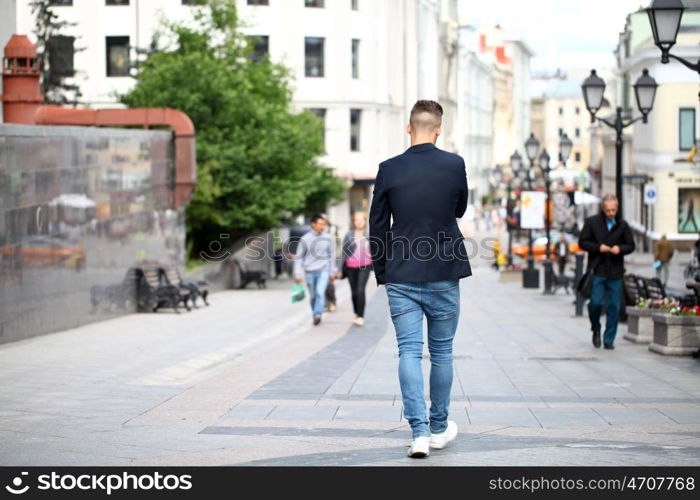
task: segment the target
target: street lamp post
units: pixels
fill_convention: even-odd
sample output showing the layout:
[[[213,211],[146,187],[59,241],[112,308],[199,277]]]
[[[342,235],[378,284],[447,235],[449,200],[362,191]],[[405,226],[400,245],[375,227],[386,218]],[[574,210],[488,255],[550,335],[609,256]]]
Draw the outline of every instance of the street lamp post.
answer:
[[[539,270],[534,267],[534,257],[533,248],[532,229],[528,228],[528,259],[527,268],[523,270],[523,288],[539,288]],[[527,172],[528,190],[532,191],[532,175],[534,172],[534,162],[537,156],[540,144],[531,132],[530,137],[526,140],[525,145],[526,154],[530,162],[530,168]]]
[[[568,160],[572,151],[573,143],[565,132],[560,138],[559,147],[559,159],[561,163],[563,168],[566,169],[566,163]],[[576,206],[574,205],[574,217],[576,221]]]
[[[649,75],[648,70],[644,68],[643,73],[633,86],[635,91],[638,108],[643,115],[634,119],[623,117],[623,111],[621,107],[617,107],[614,121],[599,117],[595,115],[602,106],[605,84],[602,78],[597,75],[595,70],[591,70],[591,75],[583,82],[582,89],[584,100],[591,117],[591,124],[597,120],[614,129],[616,133],[616,196],[618,200],[618,217],[623,217],[622,176],[622,156],[623,130],[640,120],[645,124],[653,106],[657,85],[654,79]]]
[[[507,216],[512,217],[512,213],[507,213],[511,202],[512,190],[512,184],[522,167],[522,157],[516,150],[510,158],[511,174],[508,180],[507,191],[507,205],[506,203]],[[507,221],[509,235],[508,244],[508,258],[507,265],[509,269],[512,269],[513,264],[512,253],[512,240],[513,226],[511,221]]]
[[[545,272],[545,287],[544,294],[548,295],[553,293],[552,287],[553,283],[553,265],[551,257],[551,227],[553,216],[553,208],[551,198],[551,179],[550,174],[553,169],[550,165],[550,157],[545,148],[539,157],[539,165],[544,175],[547,201],[545,215],[545,221],[547,245],[545,252],[546,257],[544,262]],[[560,138],[559,146],[560,150],[559,155],[559,160],[564,164],[569,157],[573,144],[565,133]]]
[[[670,53],[671,46],[675,45],[677,36],[679,31],[682,17],[685,8],[681,0],[654,0],[649,8],[646,9],[651,26],[655,45],[661,50],[661,62],[666,65],[670,58],[677,60],[690,69],[700,74],[700,61],[693,63],[683,58]]]
[[[545,281],[545,287],[544,294],[549,295],[553,293],[552,288],[552,282],[553,282],[550,241],[551,224],[550,213],[551,195],[550,188],[551,184],[550,175],[551,169],[549,161],[550,157],[545,148],[539,156],[539,166],[543,174],[545,182],[546,196],[545,222],[546,234],[546,242],[544,267],[545,271],[544,277]]]

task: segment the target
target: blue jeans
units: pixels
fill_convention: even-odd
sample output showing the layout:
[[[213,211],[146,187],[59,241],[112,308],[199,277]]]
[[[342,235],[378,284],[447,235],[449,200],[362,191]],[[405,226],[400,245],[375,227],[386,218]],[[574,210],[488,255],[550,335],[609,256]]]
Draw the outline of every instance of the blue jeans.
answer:
[[[459,280],[437,281],[439,282],[391,283],[386,286],[392,320],[395,328],[399,352],[399,376],[404,408],[404,416],[410,424],[414,438],[442,432],[446,429],[453,375],[452,345],[458,323],[460,306]],[[425,405],[423,376],[421,366],[423,350],[423,315],[427,317],[428,331],[427,335],[431,366],[430,373],[430,419],[428,419]]]
[[[321,270],[317,271],[306,271],[306,280],[310,293],[310,302],[313,316],[322,316],[323,310],[324,310],[326,289],[329,281],[329,270]]]
[[[589,316],[592,331],[600,331],[601,327],[600,323],[601,309],[606,302],[605,297],[607,291],[606,326],[603,338],[604,344],[613,344],[616,336],[620,309],[622,298],[622,278],[607,278],[593,275],[591,295],[588,306]]]

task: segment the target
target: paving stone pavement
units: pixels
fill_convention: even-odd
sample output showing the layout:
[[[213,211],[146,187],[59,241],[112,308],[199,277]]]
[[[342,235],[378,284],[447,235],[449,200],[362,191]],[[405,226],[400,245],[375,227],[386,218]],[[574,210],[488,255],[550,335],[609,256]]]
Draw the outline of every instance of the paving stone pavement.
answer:
[[[0,346],[0,465],[396,465],[700,465],[700,360],[661,356],[622,339],[625,325],[621,324],[614,352],[592,347],[586,318],[574,317],[573,297],[561,293],[544,297],[539,290],[524,290],[519,283],[502,283],[486,261],[476,257],[473,276],[461,281],[462,307],[459,329],[455,342],[455,370],[451,416],[461,428],[457,439],[444,450],[435,450],[427,460],[411,460],[405,456],[411,433],[402,416],[395,341],[384,289],[370,280],[365,327],[351,326],[352,313],[346,283],[339,283],[339,311],[325,315],[321,326],[312,328],[307,304],[289,304],[289,282],[270,283],[270,289],[214,293],[211,307],[183,314],[134,315]],[[429,362],[426,355],[424,369],[427,378]]]

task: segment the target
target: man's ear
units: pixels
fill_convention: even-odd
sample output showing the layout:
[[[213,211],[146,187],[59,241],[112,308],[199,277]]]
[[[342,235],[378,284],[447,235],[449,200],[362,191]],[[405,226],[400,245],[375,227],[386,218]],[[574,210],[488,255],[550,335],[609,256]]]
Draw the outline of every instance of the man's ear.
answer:
[[[436,128],[434,132],[437,138],[438,137],[439,137],[441,133],[441,127],[437,127],[439,128]]]
[[[413,130],[410,124],[410,122],[407,126],[407,132],[409,135],[413,135]]]

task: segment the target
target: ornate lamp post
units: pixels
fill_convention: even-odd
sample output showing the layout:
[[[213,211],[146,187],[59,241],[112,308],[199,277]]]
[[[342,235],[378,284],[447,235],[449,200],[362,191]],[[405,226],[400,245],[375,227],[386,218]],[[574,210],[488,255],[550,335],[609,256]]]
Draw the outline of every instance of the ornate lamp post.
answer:
[[[618,199],[618,217],[623,217],[622,178],[622,158],[623,130],[639,120],[646,124],[648,115],[652,110],[657,86],[656,81],[649,75],[648,70],[644,68],[643,73],[633,86],[635,91],[638,108],[642,116],[632,119],[623,117],[623,111],[621,107],[617,107],[614,122],[604,118],[596,117],[596,113],[602,106],[605,84],[602,78],[597,75],[595,70],[591,70],[591,75],[583,82],[582,89],[584,100],[591,117],[591,124],[597,120],[614,129],[616,133],[616,195]]]
[[[513,182],[519,175],[522,169],[522,158],[517,149],[510,158],[511,175],[509,176],[507,186],[507,215],[512,216],[512,212],[508,213],[509,204],[511,203],[512,187]],[[509,232],[508,247],[508,259],[507,264],[508,268],[512,268],[513,264],[512,253],[512,236],[513,228],[511,223],[507,222],[509,227],[508,232]]]
[[[534,267],[533,241],[532,236],[532,229],[528,229],[528,255],[527,268],[523,270],[523,288],[539,288],[539,270]],[[526,154],[530,162],[530,167],[527,171],[527,182],[528,190],[532,190],[532,176],[534,173],[534,162],[537,156],[540,144],[531,132],[530,137],[526,140],[525,145]]]
[[[546,208],[545,213],[546,243],[544,267],[545,269],[545,287],[544,294],[552,294],[553,273],[552,269],[550,241],[551,221],[550,215],[551,195],[550,187],[551,187],[550,173],[552,169],[550,165],[550,157],[545,148],[539,156],[539,166],[544,175],[546,194]]]

